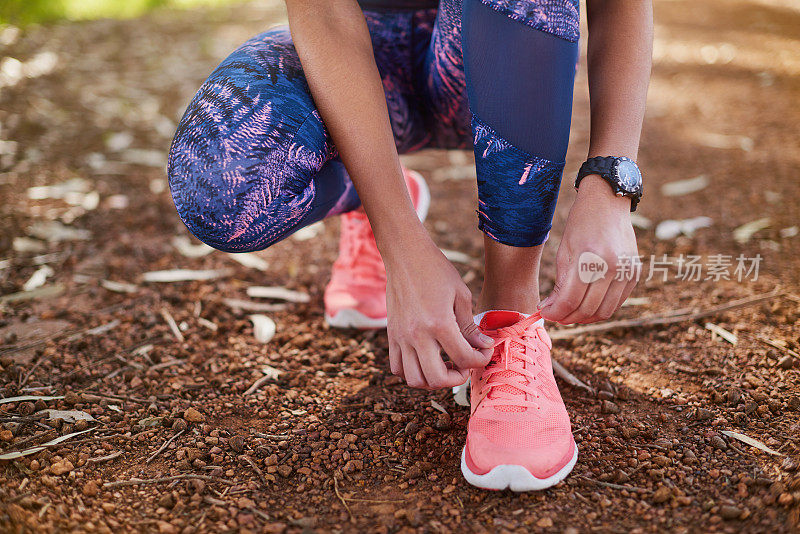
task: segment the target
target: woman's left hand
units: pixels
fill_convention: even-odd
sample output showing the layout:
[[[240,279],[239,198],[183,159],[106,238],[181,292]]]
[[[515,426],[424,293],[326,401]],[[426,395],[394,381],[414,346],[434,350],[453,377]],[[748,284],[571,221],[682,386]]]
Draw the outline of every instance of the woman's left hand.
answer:
[[[540,312],[545,319],[565,324],[594,322],[609,319],[630,294],[639,278],[641,263],[639,258],[635,235],[630,219],[630,199],[616,196],[609,185],[597,175],[589,175],[581,181],[577,196],[569,214],[564,234],[557,253],[557,276],[553,293],[540,303]],[[598,276],[603,269],[603,262],[607,266],[604,275]]]

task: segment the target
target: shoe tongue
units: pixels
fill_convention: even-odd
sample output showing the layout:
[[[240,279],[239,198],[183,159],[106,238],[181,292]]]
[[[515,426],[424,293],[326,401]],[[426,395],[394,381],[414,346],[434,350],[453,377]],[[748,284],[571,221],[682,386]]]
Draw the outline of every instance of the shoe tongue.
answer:
[[[484,331],[495,331],[498,329],[511,326],[515,324],[527,316],[518,312],[510,311],[491,311],[484,314],[480,322],[479,328]],[[492,398],[496,392],[503,392],[514,395],[520,395],[525,396],[524,392],[518,388],[510,385],[499,385],[494,387],[491,393],[489,393],[489,398]],[[512,341],[509,350],[508,358],[510,358],[509,365],[519,364],[523,364],[523,360],[513,355],[515,352],[524,350],[524,345]],[[506,412],[520,412],[527,411],[525,407],[510,405],[495,405],[495,410]],[[495,365],[504,365],[501,360],[501,349],[496,349],[492,357],[491,363]],[[498,372],[494,376],[497,378],[506,378],[519,374],[512,370]]]
[[[499,310],[497,311],[490,311],[485,313],[480,321],[479,328],[483,330],[496,330],[500,328],[511,326],[525,318],[525,315],[518,312],[512,311]]]

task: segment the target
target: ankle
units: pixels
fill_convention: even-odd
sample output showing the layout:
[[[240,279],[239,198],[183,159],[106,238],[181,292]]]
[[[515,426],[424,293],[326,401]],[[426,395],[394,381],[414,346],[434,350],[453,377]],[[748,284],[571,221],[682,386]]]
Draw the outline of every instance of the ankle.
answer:
[[[479,313],[491,310],[506,310],[529,314],[535,313],[539,302],[538,291],[538,285],[532,288],[516,288],[516,291],[508,291],[506,287],[504,291],[491,291],[484,286],[484,288],[479,296],[477,306],[477,312]]]

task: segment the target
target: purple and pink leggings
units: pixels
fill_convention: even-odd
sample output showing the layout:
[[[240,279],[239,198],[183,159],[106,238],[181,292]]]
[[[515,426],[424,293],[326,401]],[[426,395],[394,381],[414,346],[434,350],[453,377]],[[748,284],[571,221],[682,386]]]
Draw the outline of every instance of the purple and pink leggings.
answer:
[[[535,246],[544,242],[550,230],[568,143],[579,24],[578,0],[441,0],[438,8],[364,10],[384,88],[397,150],[403,154],[426,148],[464,149],[474,146],[479,196],[477,211],[480,229],[496,241],[513,246]],[[197,238],[218,249],[231,252],[258,251],[321,219],[360,207],[359,198],[315,106],[287,27],[283,25],[256,36],[239,47],[211,73],[189,105],[179,125],[169,153],[168,174],[170,187],[180,218]]]

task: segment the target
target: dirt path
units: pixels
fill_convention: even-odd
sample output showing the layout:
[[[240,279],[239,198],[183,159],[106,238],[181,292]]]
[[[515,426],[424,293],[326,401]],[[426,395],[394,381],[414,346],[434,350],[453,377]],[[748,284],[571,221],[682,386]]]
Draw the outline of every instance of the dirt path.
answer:
[[[620,329],[557,341],[553,356],[600,393],[594,395],[561,383],[581,454],[573,475],[548,492],[525,495],[480,491],[465,484],[457,467],[468,415],[448,394],[408,390],[388,373],[386,334],[330,331],[323,326],[321,296],[336,246],[337,221],[326,221],[309,240],[290,239],[256,256],[269,264],[264,271],[241,265],[222,252],[187,258],[172,241],[187,234],[175,214],[163,178],[164,153],[181,110],[209,70],[241,40],[284,17],[276,2],[216,11],[164,12],[133,21],[102,21],[0,33],[0,296],[18,293],[35,272],[49,275],[39,298],[0,302],[0,400],[24,394],[66,398],[0,403],[0,454],[25,449],[74,432],[89,431],[20,459],[0,461],[0,531],[298,532],[302,531],[781,532],[797,531],[800,513],[800,328],[800,239],[797,235],[800,155],[800,11],[788,0],[658,1],[655,64],[641,156],[647,190],[637,231],[649,281],[642,283],[619,318],[702,310],[779,288],[787,293],[751,307],[667,327]],[[441,246],[469,256],[458,268],[477,292],[482,274],[469,153],[425,152],[405,159],[429,179],[435,198],[427,226]],[[580,72],[576,94],[572,144],[554,232],[545,258],[543,291],[551,289],[555,251],[573,193],[569,184],[588,143],[588,106],[585,73]],[[277,322],[276,338],[264,345],[255,341],[248,311],[226,299],[264,303],[245,294],[250,285],[284,286],[310,294],[310,301],[264,312]],[[142,273],[173,268],[224,270],[216,281],[148,283]],[[689,235],[657,239],[659,222],[708,216],[712,224]],[[680,280],[675,262],[664,271],[648,260],[700,256],[701,280]],[[662,184],[700,176],[698,191],[671,197]],[[745,435],[778,452],[770,455],[722,433],[730,431]],[[80,411],[95,420],[74,422],[63,412],[48,422],[46,409]],[[760,254],[759,271],[737,279],[737,256],[749,267]],[[748,234],[739,227],[760,219],[760,230]],[[707,328],[735,334],[735,346]],[[30,188],[74,180],[60,190]],[[37,234],[62,237],[45,243]]]

